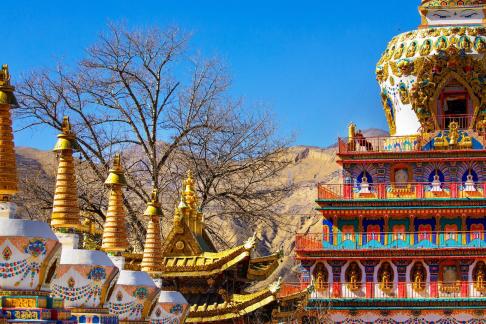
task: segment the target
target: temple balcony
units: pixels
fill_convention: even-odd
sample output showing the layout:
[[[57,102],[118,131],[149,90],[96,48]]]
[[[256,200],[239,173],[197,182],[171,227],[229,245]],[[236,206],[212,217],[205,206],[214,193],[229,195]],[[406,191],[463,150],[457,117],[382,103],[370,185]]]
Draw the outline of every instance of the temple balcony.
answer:
[[[327,251],[336,254],[337,251],[354,251],[359,250],[363,251],[404,250],[411,250],[407,253],[412,254],[420,250],[449,249],[453,250],[462,249],[469,249],[474,250],[486,248],[486,231],[482,230],[475,231],[439,231],[405,232],[390,232],[382,233],[378,232],[348,233],[339,232],[333,233],[320,233],[296,234],[296,253],[303,253]]]
[[[455,152],[477,150],[484,150],[486,142],[486,130],[475,130],[470,128],[472,116],[468,115],[446,115],[437,117],[440,131],[435,131],[431,133],[423,133],[415,135],[401,136],[389,136],[367,137],[360,132],[351,137],[338,138],[338,153],[343,159],[347,156],[360,155],[386,154],[409,153],[421,153],[428,154],[433,153]],[[458,128],[453,131],[447,129],[453,122]]]
[[[329,284],[325,283],[317,286],[310,294],[310,299],[319,300],[331,300],[350,299],[366,301],[367,300],[404,300],[409,299],[416,300],[433,300],[440,302],[449,299],[469,299],[473,300],[477,299],[486,300],[486,283],[482,282],[457,281],[453,282],[430,281],[424,282],[392,282],[388,283],[378,282],[368,282],[364,281],[357,283],[341,282],[337,282]]]
[[[318,184],[318,201],[366,200],[391,200],[430,199],[486,199],[486,183],[464,182],[447,183],[415,182],[408,183],[380,183],[358,184]]]

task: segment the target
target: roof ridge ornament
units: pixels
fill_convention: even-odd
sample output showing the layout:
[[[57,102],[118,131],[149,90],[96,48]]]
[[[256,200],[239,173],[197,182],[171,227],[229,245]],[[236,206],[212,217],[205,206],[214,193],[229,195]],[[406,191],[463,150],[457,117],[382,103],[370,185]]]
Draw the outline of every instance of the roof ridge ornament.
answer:
[[[255,232],[244,244],[244,248],[248,250],[253,249],[255,247],[257,238],[257,233]]]
[[[282,282],[282,277],[279,277],[277,280],[269,285],[269,291],[273,294],[275,294],[280,290]]]

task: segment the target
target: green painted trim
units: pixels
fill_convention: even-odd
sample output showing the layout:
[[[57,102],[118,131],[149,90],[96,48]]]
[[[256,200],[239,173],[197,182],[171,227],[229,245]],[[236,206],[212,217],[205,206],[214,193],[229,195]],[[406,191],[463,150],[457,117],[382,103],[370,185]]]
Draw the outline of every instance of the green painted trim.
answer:
[[[392,299],[381,298],[365,299],[351,299],[353,298],[341,299],[310,298],[309,303],[315,302],[316,303],[323,303],[322,307],[316,306],[310,306],[306,307],[306,310],[320,310],[324,309],[345,310],[355,309],[362,310],[378,310],[377,305],[379,302],[392,304],[389,306],[381,305],[378,307],[382,307],[387,310],[408,310],[413,309],[430,310],[434,310],[447,308],[458,309],[485,309],[484,305],[474,305],[474,303],[481,302],[486,302],[486,298],[446,298],[434,299],[428,298]],[[364,304],[372,304],[375,306],[334,306],[335,303],[347,303],[349,302],[360,302]],[[440,305],[438,306],[420,306],[419,304],[426,301],[428,302],[447,303],[453,303],[449,306]],[[392,305],[394,301],[399,301],[409,303],[413,303],[416,305],[404,306],[394,306]],[[458,306],[457,303],[462,303],[470,303],[473,305],[462,306]]]
[[[315,203],[324,202],[403,202],[415,202],[420,201],[418,202],[435,201],[486,201],[486,198],[423,198],[421,199],[417,198],[399,199],[401,198],[393,199],[346,199],[315,199]]]
[[[401,209],[405,210],[414,209],[485,209],[485,206],[371,206],[373,207],[367,206],[355,206],[351,207],[319,207],[314,210],[350,210],[363,209],[367,210],[396,209]]]

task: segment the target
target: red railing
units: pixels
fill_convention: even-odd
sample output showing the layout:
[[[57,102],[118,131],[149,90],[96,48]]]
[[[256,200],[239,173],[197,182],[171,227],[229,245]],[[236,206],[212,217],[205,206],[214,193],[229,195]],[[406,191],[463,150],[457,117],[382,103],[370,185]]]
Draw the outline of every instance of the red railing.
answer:
[[[477,198],[486,198],[486,183],[462,182],[454,182],[450,183],[442,182],[433,183],[429,182],[412,182],[408,183],[387,183],[357,184],[318,184],[318,200],[344,200],[377,199],[381,200],[392,199],[426,199],[449,198],[457,199],[462,198],[466,198],[470,199]]]
[[[300,293],[307,289],[309,285],[309,283],[294,283],[286,282],[282,284],[277,297],[281,298],[289,296]]]
[[[296,251],[320,251],[324,250],[323,242],[329,240],[329,237],[325,237],[325,234],[321,233],[309,233],[307,234],[296,234],[295,240],[296,246]]]
[[[373,136],[369,137],[365,136],[359,131],[353,138],[346,137],[342,138],[338,138],[338,151],[340,154],[370,152],[417,152],[426,149],[434,149],[434,147],[426,147],[427,143],[420,135],[398,136]],[[451,123],[455,121],[458,125],[459,130],[466,130],[470,128],[473,119],[473,115],[438,115],[437,121],[441,129],[448,131]],[[479,141],[486,142],[486,134],[479,129],[475,133],[474,137]],[[449,145],[445,147],[441,146],[440,149],[454,150],[461,149],[470,148],[470,147],[458,145]],[[473,134],[468,135],[473,137]]]
[[[473,117],[473,115],[469,115],[461,114],[463,115],[458,114],[460,115],[441,115],[437,116],[437,119],[442,130],[443,129],[449,129],[449,127],[450,123],[455,122],[458,124],[459,129],[468,129],[472,121]]]
[[[351,140],[348,138],[338,138],[338,145],[339,153],[366,152],[414,152],[423,150],[422,149],[420,136],[390,136],[370,137],[358,136]]]
[[[434,299],[457,298],[486,298],[486,284],[483,282],[478,282],[462,281],[458,280],[453,282],[424,282],[420,283],[406,282],[395,282],[385,283],[375,282],[343,283],[324,284],[320,287],[316,287],[310,294],[310,298],[315,299]]]
[[[343,250],[373,250],[396,249],[413,249],[417,250],[428,249],[461,248],[486,248],[486,232],[483,230],[475,231],[433,231],[411,232],[366,232],[348,233],[340,231],[332,234],[321,233],[296,234],[296,252],[332,251]]]

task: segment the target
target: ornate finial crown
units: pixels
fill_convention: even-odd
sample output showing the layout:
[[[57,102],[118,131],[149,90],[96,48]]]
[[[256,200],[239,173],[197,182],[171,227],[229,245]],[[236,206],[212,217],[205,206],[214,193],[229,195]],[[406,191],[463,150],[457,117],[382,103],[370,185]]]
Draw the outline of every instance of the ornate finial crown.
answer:
[[[72,131],[70,121],[68,116],[64,116],[63,118],[62,127],[62,132],[66,135],[71,135],[72,133]]]
[[[60,152],[66,150],[76,149],[77,145],[75,140],[75,136],[73,132],[72,131],[71,125],[68,116],[64,116],[62,121],[61,128],[62,133],[58,134],[58,139],[55,146],[53,150],[55,152]]]
[[[126,184],[126,180],[124,176],[124,172],[121,163],[121,153],[116,153],[113,160],[113,165],[109,172],[108,178],[106,179],[105,184],[110,185],[118,185],[125,186]]]
[[[153,189],[152,193],[151,194],[151,203],[154,204],[158,204],[158,191],[157,189]]]
[[[18,103],[14,95],[15,88],[10,84],[10,79],[11,79],[7,64],[4,64],[1,69],[0,72],[0,105],[7,104],[17,107]]]
[[[2,64],[2,68],[0,71],[0,86],[10,86],[10,76],[7,63],[6,65],[5,63],[3,66]]]
[[[244,243],[244,247],[249,250],[249,249],[253,249],[256,243],[256,239],[257,233],[255,232],[252,237],[251,237]]]
[[[120,171],[122,170],[121,163],[121,155],[120,153],[116,153],[114,158],[113,165],[113,170]]]
[[[147,204],[147,207],[144,213],[144,216],[160,216],[163,214],[162,213],[158,199],[158,190],[154,188],[151,194],[151,196],[150,200]]]

